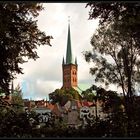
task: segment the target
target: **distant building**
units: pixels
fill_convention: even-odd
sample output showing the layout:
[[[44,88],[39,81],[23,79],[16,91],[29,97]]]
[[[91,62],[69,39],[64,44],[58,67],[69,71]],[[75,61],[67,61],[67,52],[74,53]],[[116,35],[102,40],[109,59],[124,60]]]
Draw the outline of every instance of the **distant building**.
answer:
[[[39,122],[42,123],[48,122],[51,117],[52,117],[52,113],[50,109],[45,107],[35,107],[37,108],[33,108],[32,111],[36,112],[36,114],[40,115],[38,116],[39,118]]]
[[[93,113],[90,113],[94,111],[94,106],[96,105],[92,102],[83,101],[75,100],[70,100],[62,107],[63,109],[63,119],[64,119],[66,124],[69,126],[73,127],[77,127],[83,124],[83,120],[86,114],[87,115],[89,115],[89,117],[93,117]],[[88,113],[87,111],[85,115],[85,112],[84,113],[81,111],[85,109],[86,108],[88,109]]]

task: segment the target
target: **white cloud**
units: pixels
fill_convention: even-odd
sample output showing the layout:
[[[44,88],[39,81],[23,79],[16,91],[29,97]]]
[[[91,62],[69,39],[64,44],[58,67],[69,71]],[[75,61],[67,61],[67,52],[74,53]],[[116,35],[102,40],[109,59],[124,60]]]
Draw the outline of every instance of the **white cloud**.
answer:
[[[90,41],[91,37],[98,25],[98,20],[88,20],[88,13],[89,9],[85,7],[87,3],[44,3],[45,10],[41,12],[38,18],[38,26],[41,31],[43,31],[48,35],[52,35],[54,39],[51,41],[52,47],[47,46],[43,46],[39,47],[37,51],[40,58],[35,61],[31,59],[29,62],[22,65],[24,74],[25,75],[19,75],[17,79],[14,82],[16,86],[18,82],[22,86],[24,99],[25,97],[35,99],[44,98],[48,96],[48,93],[53,92],[56,88],[61,88],[62,84],[62,58],[66,56],[67,37],[68,25],[68,16],[70,16],[71,22],[70,20],[71,28],[71,35],[72,49],[74,57],[77,57],[78,63],[78,74],[79,84],[93,84],[93,77],[89,74],[89,70],[90,66],[86,61],[85,63],[84,57],[82,53],[83,51],[91,49]]]

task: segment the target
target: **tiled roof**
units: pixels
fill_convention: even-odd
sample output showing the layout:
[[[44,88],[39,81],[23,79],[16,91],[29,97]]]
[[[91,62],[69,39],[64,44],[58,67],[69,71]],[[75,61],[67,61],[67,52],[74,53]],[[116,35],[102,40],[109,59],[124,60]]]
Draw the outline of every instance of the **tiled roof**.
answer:
[[[73,107],[71,106],[76,106],[77,108],[78,109],[79,109],[84,106],[91,107],[91,106],[95,106],[95,103],[86,101],[72,100],[73,101],[68,101],[64,106],[65,109],[68,110],[66,109],[70,109]]]
[[[53,110],[55,105],[49,103],[45,106],[51,110]]]
[[[82,107],[82,102],[81,101],[77,101],[77,105],[79,109],[80,108]]]
[[[58,116],[61,116],[61,111],[59,109],[57,104],[55,104],[53,109],[52,112]]]

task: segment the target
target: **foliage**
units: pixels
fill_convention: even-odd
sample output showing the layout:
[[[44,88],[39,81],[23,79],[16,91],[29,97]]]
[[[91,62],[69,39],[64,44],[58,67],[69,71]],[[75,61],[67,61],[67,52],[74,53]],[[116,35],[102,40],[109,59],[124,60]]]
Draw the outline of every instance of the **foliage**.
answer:
[[[95,95],[96,97],[95,92],[93,92],[89,89],[86,90],[81,93],[83,99],[86,99],[88,101],[93,102],[94,99],[95,101]]]
[[[97,31],[93,36],[91,40],[91,43],[93,47],[93,52],[86,52],[85,55],[87,61],[90,61],[92,59],[95,64],[95,67],[90,69],[91,73],[96,75],[96,80],[106,84],[114,83],[121,87],[124,98],[124,103],[125,111],[127,115],[128,119],[128,124],[127,131],[128,131],[133,127],[133,122],[135,114],[133,112],[135,105],[134,105],[136,89],[135,84],[139,84],[140,74],[139,70],[140,60],[139,61],[140,53],[140,48],[139,50],[140,43],[139,39],[140,35],[140,29],[139,31],[140,21],[140,7],[139,3],[134,3],[116,2],[106,3],[99,2],[95,3],[89,3],[86,5],[91,7],[90,14],[90,19],[99,17],[100,23],[99,29]],[[130,133],[128,132],[129,136]]]
[[[112,113],[120,111],[123,111],[123,107],[122,109],[123,104],[123,100],[121,99],[124,99],[120,97],[122,96],[119,96],[117,92],[109,90],[108,91],[103,88],[99,87],[95,86],[97,85],[93,85],[88,89],[92,94],[94,90],[95,93],[97,94],[94,96],[94,100],[97,101],[97,100],[102,102],[103,103],[102,108],[103,106],[103,112]]]
[[[39,137],[37,138],[46,137],[50,137],[55,138],[59,137],[64,138],[64,137],[68,138],[81,137],[94,137],[92,138],[99,137],[126,137],[127,135],[126,130],[127,122],[126,115],[119,111],[116,110],[104,120],[99,120],[101,119],[96,120],[93,125],[87,125],[86,128],[82,128],[80,127],[76,129],[77,128],[69,127],[65,126],[61,124],[53,124],[48,127],[47,125],[38,129],[33,126],[30,125],[29,120],[30,117],[35,118],[36,118],[36,115],[33,113],[32,112],[28,118],[25,113],[13,114],[14,113],[8,111],[4,114],[3,115],[1,111],[0,114],[0,137],[5,137],[28,138],[32,138]],[[138,125],[139,123],[139,117],[137,116],[138,117],[137,122],[134,122],[136,126],[137,123],[137,129],[134,130],[136,131],[131,131],[131,136],[139,136],[139,131],[140,125]],[[139,100],[136,101],[139,102]]]
[[[89,3],[86,5],[91,7],[89,15],[90,15],[89,19],[98,18],[99,18],[100,24],[99,29],[96,35],[94,35],[91,42],[94,47],[95,45],[98,52],[99,50],[99,53],[111,55],[114,58],[116,56],[117,61],[119,56],[121,60],[122,59],[123,59],[124,67],[128,66],[131,72],[131,66],[134,59],[134,63],[138,66],[137,67],[139,66],[139,61],[137,62],[136,63],[135,58],[139,56],[139,49],[140,41],[139,43],[140,32],[139,28],[138,28],[140,24],[140,9],[139,11],[140,4],[136,2],[131,3],[127,2],[114,2],[106,3],[100,2],[97,2],[93,3]],[[115,54],[111,54],[110,49],[111,47],[117,49],[112,49],[112,52],[115,51]],[[126,72],[128,76],[129,75],[128,70],[125,70],[125,74]],[[134,50],[136,49],[131,50],[133,47],[138,49]],[[139,74],[136,73],[135,79],[137,75],[139,76]],[[92,72],[96,71],[94,68]],[[100,41],[101,42],[97,43],[96,42]],[[137,55],[133,56],[132,55],[136,54]],[[125,59],[124,56],[125,56],[127,57]],[[117,55],[119,52],[118,57]],[[105,49],[102,48],[105,47]],[[104,61],[106,60],[101,60]],[[137,80],[139,79],[138,77]]]
[[[119,83],[117,84],[121,85],[124,90],[125,86],[129,88],[127,92],[130,97],[132,93],[132,90],[134,90],[135,83],[138,81],[139,83],[139,63],[140,65],[139,58],[139,52],[140,40],[139,42],[140,32],[139,28],[140,22],[140,12],[139,7],[140,7],[139,3],[135,2],[134,3],[124,2],[116,2],[106,3],[100,2],[96,2],[94,3],[89,3],[86,5],[91,7],[90,12],[90,19],[97,18],[99,18],[100,23],[99,30],[98,29],[96,33],[92,38],[91,43],[93,47],[93,49],[100,54],[110,55],[113,59],[116,66],[116,68],[111,64],[107,62],[107,60],[100,56],[97,59],[97,53],[92,58],[96,60],[94,61],[99,61],[99,63],[104,63],[104,67],[100,68],[100,72],[98,72],[100,74],[97,74],[99,79],[104,82],[104,80],[102,75],[106,75],[105,74],[101,74],[101,71],[107,73],[105,78],[108,79],[112,82]],[[95,69],[90,69],[93,74],[97,72],[97,68],[93,68]],[[114,73],[110,73],[113,70],[119,71]],[[91,57],[91,53],[87,53],[87,56]],[[117,73],[119,73],[119,79],[114,75],[118,76]],[[113,79],[115,81],[112,81],[109,79]],[[106,84],[108,84],[107,80],[106,82],[105,80]],[[107,70],[105,68],[107,66]],[[132,84],[133,82],[134,80],[134,84]],[[135,75],[132,77],[130,76]],[[88,57],[87,60],[89,60]],[[107,71],[109,69],[109,73],[108,71]]]
[[[54,104],[58,102],[59,103],[63,106],[68,100],[76,99],[76,100],[80,99],[80,95],[79,94],[75,89],[72,88],[68,90],[64,89],[57,89],[53,92],[49,94],[50,101]]]
[[[0,115],[0,137],[21,137],[25,134],[28,134],[29,135],[31,131],[31,126],[30,128],[29,122],[27,118],[25,113],[19,113],[17,114],[9,110],[6,110],[5,113],[1,112]]]
[[[37,20],[34,19],[39,15],[39,11],[43,10],[42,4],[38,3],[20,3],[10,2],[8,3],[0,3],[0,55],[0,88],[7,94],[9,94],[9,88],[10,80],[14,78],[16,73],[17,74],[22,73],[22,69],[19,65],[27,62],[27,59],[32,59],[36,60],[38,57],[36,50],[38,46],[43,45],[50,45],[50,39],[53,37],[49,36],[46,36],[45,33],[39,30],[37,24]]]
[[[89,17],[90,18],[88,19],[99,18],[100,25],[104,25],[102,24],[113,22],[111,21],[121,20],[123,21],[127,19],[129,20],[130,19],[132,20],[133,18],[137,20],[138,23],[140,20],[139,21],[139,16],[138,16],[140,12],[139,8],[140,6],[140,4],[137,2],[121,2],[117,1],[118,2],[90,2],[85,6],[87,7],[89,6],[90,8]]]
[[[87,61],[90,61],[91,58],[95,64],[95,67],[90,69],[90,71],[92,75],[96,74],[96,81],[99,81],[106,84],[107,85],[111,83],[115,83],[122,88],[124,96],[128,95],[129,97],[132,96],[132,92],[134,91],[134,87],[136,82],[139,82],[140,74],[139,69],[138,69],[140,61],[139,60],[139,50],[135,41],[132,37],[126,35],[124,36],[119,33],[116,32],[114,25],[111,25],[107,28],[101,28],[94,34],[92,38],[91,43],[93,47],[93,52],[86,52],[85,55]]]
[[[15,89],[11,96],[12,96],[11,99],[11,103],[16,113],[17,112],[23,112],[23,108],[24,104],[22,97],[22,92],[19,85],[15,88]]]

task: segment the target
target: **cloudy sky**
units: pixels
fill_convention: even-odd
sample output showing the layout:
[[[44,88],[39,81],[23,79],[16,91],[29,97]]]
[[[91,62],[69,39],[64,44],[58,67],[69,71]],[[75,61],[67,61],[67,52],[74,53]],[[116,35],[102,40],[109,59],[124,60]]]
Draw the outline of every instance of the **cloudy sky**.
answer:
[[[89,87],[94,82],[93,78],[89,73],[89,69],[91,66],[84,59],[82,52],[88,50],[92,49],[90,42],[91,37],[97,28],[98,26],[98,20],[88,20],[89,7],[85,9],[86,3],[44,3],[43,5],[45,9],[41,12],[38,18],[38,26],[40,30],[45,32],[47,36],[48,35],[52,35],[54,39],[51,41],[52,47],[48,46],[43,46],[39,47],[37,51],[40,58],[35,61],[31,59],[29,62],[22,65],[23,70],[24,74],[22,75],[18,75],[16,80],[14,80],[14,88],[19,84],[21,85],[23,93],[23,98],[36,99],[46,99],[49,93],[53,92],[56,88],[61,88],[62,84],[62,60],[63,56],[66,57],[67,36],[68,30],[68,16],[70,16],[71,36],[72,49],[74,57],[77,57],[78,65],[78,83],[81,88]]]

